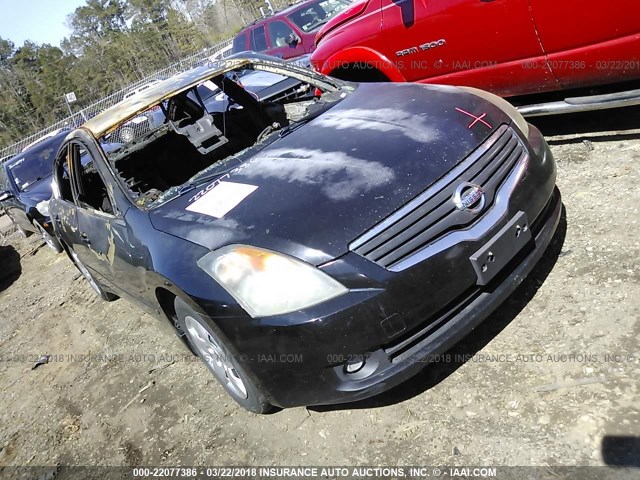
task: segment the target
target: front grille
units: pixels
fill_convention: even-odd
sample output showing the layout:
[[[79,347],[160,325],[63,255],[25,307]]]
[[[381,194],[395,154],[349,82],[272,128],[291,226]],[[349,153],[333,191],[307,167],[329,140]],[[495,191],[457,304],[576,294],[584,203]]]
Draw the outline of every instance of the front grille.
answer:
[[[459,165],[424,192],[385,220],[350,244],[350,250],[385,268],[390,269],[436,241],[448,232],[466,227],[481,218],[493,204],[496,192],[517,162],[527,154],[526,148],[518,135],[509,126],[503,125],[467,158]],[[465,181],[481,186],[485,196],[484,211],[477,213],[457,209],[452,199],[457,187]]]
[[[474,302],[487,290],[474,285],[458,296],[447,305],[431,316],[414,329],[409,331],[387,343],[382,348],[392,363],[400,362],[405,360],[418,352],[445,328],[450,322],[454,321]],[[531,234],[537,239],[551,215],[559,199],[559,193],[554,193],[541,212],[531,224]],[[503,283],[508,276],[512,275],[517,266],[521,264],[524,257],[531,253],[531,249],[525,249],[513,258],[499,275],[492,280],[494,286]]]

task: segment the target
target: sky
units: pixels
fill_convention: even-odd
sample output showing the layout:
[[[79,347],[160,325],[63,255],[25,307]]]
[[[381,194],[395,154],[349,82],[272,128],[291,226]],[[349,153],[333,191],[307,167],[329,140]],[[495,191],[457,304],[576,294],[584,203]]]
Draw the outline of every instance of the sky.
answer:
[[[77,7],[85,4],[87,0],[0,0],[0,37],[11,40],[17,47],[22,45],[24,41],[28,39],[40,44],[47,43],[57,46],[63,38],[70,36],[70,31],[65,25],[67,16],[75,11]]]

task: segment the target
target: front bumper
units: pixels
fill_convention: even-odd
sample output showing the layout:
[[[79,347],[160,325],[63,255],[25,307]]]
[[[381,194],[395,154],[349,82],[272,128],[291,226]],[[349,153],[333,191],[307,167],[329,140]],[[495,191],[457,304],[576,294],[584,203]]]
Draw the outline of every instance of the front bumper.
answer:
[[[488,214],[465,231],[469,237],[446,248],[435,249],[432,255],[402,271],[390,271],[352,252],[322,268],[351,289],[348,294],[302,312],[281,316],[254,319],[233,317],[217,318],[216,323],[243,364],[247,372],[266,394],[273,405],[284,407],[341,403],[355,401],[376,395],[397,385],[414,375],[470,332],[511,294],[541,258],[556,231],[562,208],[560,193],[555,187],[555,163],[548,146],[538,131],[532,127],[527,143],[528,161],[514,174],[512,183],[505,182]],[[469,259],[521,211],[529,218],[532,240],[503,267],[497,276],[485,285],[477,285],[477,275]],[[359,360],[365,356],[365,367],[354,373],[345,373],[345,364]]]
[[[562,205],[560,192],[556,189],[545,212],[547,216],[536,226],[535,247],[527,255],[516,260],[517,264],[508,274],[504,275],[489,289],[482,288],[472,291],[458,304],[453,306],[423,329],[414,333],[406,343],[409,347],[389,362],[390,349],[383,349],[373,353],[372,359],[380,364],[382,368],[378,367],[379,373],[362,380],[350,379],[351,375],[343,374],[345,381],[339,385],[337,392],[341,395],[335,397],[330,403],[338,403],[345,400],[352,401],[366,398],[390,389],[416,374],[428,363],[439,361],[439,357],[472,331],[480,323],[490,315],[522,282],[542,257],[556,231],[561,215]],[[432,328],[435,323],[440,328]]]

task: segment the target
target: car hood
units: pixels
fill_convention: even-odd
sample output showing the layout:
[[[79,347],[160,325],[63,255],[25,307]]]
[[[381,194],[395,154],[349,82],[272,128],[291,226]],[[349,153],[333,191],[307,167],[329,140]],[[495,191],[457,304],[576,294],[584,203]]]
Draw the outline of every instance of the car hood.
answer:
[[[41,201],[49,200],[52,196],[52,176],[49,176],[31,185],[28,190],[19,193],[19,201],[28,207],[34,207]]]
[[[349,243],[422,192],[466,157],[500,125],[511,121],[502,110],[476,96],[453,87],[411,84],[362,84],[342,101],[314,120],[272,143],[229,173],[150,211],[151,220],[155,228],[213,250],[228,244],[240,243],[263,247],[289,254],[316,265],[338,257],[347,252]],[[484,118],[472,125],[474,119],[464,112]]]

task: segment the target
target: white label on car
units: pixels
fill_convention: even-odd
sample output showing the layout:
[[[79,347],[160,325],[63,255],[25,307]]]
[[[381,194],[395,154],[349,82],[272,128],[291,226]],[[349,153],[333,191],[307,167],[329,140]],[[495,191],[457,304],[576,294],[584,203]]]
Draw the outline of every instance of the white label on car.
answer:
[[[212,91],[216,91],[220,89],[211,81],[209,80],[206,81],[201,84],[208,89]]]
[[[221,181],[213,188],[207,192],[192,204],[188,206],[186,210],[212,216],[217,218],[221,218],[242,202],[247,197],[258,188],[257,186],[231,182]]]

